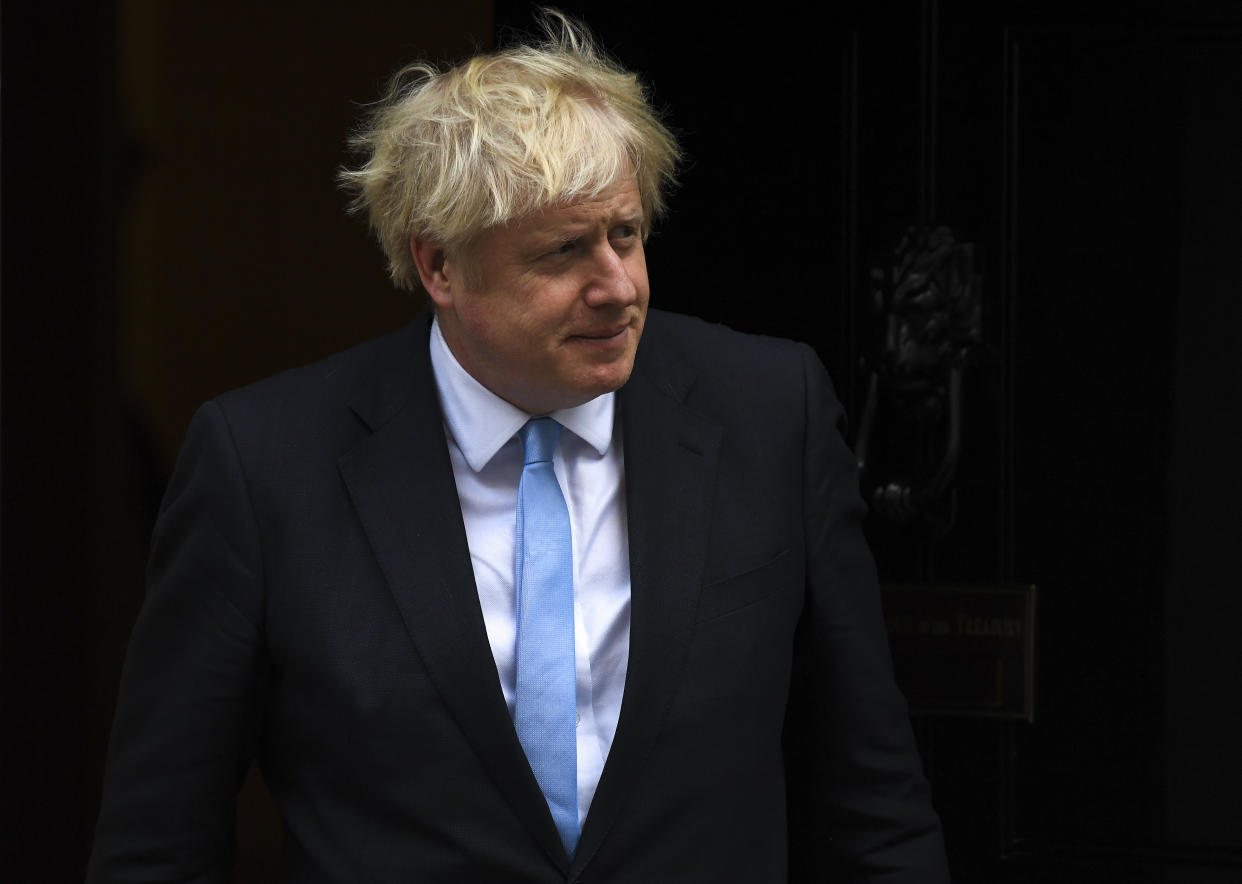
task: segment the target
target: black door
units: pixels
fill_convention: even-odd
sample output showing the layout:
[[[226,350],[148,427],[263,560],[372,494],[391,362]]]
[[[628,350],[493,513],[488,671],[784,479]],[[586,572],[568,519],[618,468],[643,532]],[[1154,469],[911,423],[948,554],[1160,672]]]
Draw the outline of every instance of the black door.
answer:
[[[1032,716],[976,715],[968,706],[915,717],[958,882],[1232,882],[1242,879],[1242,483],[1242,378],[1238,358],[1242,295],[1242,5],[1233,2],[1096,4],[876,0],[843,4],[830,12],[764,5],[743,12],[670,10],[671,4],[561,5],[585,18],[623,63],[644,72],[691,155],[670,218],[648,247],[654,302],[743,328],[804,339],[818,347],[858,427],[864,423],[871,374],[879,368],[878,414],[868,444],[872,489],[892,480],[916,491],[935,482],[948,445],[948,412],[961,418],[954,469],[936,494],[903,507],[877,503],[868,527],[884,580],[919,589],[1038,587]],[[960,395],[951,409],[944,382],[921,400],[883,368],[885,334],[898,246],[909,259],[948,241],[957,251],[956,271],[975,308],[959,310],[947,357],[959,366]],[[528,24],[526,4],[497,3],[499,26]]]

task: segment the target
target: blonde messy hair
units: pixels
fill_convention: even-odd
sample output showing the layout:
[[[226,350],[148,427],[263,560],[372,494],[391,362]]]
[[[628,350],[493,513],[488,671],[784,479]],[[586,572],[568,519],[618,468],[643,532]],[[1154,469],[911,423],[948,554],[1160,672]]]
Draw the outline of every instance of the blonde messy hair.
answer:
[[[423,61],[408,65],[393,78],[388,92],[350,144],[366,157],[360,168],[340,172],[341,185],[356,192],[350,211],[365,212],[388,258],[391,278],[398,287],[414,291],[420,279],[410,249],[410,236],[430,240],[451,253],[460,253],[478,233],[549,206],[593,198],[633,169],[644,213],[643,237],[664,209],[663,188],[671,183],[680,152],[674,137],[651,109],[641,82],[597,50],[587,29],[554,10],[543,10],[540,20],[546,41],[476,56],[443,72]]]

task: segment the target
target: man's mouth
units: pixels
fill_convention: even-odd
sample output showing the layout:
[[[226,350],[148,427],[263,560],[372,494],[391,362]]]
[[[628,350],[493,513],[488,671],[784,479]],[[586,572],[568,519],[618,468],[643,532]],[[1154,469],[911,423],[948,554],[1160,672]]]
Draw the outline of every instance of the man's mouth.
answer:
[[[626,324],[615,328],[580,333],[572,336],[589,340],[607,340],[619,337],[630,327]]]

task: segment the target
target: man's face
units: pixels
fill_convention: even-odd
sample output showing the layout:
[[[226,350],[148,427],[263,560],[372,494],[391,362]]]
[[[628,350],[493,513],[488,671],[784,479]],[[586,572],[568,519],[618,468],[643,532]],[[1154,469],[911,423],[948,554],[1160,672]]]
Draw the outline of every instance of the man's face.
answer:
[[[446,341],[461,365],[488,389],[528,413],[541,414],[580,404],[622,386],[629,377],[646,316],[649,293],[642,239],[642,207],[634,176],[629,174],[592,199],[570,205],[551,207],[504,226],[488,229],[462,256],[443,258],[441,285],[429,285]]]

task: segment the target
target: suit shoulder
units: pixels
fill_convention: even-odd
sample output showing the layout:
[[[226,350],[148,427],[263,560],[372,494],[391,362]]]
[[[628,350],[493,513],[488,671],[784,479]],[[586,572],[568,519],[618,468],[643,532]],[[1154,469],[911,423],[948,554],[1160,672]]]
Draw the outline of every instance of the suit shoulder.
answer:
[[[409,370],[416,347],[418,322],[300,367],[293,368],[220,395],[214,400],[232,421],[247,422],[264,420],[278,414],[289,417],[294,414],[319,411],[336,406],[344,406],[359,390],[383,381],[387,377]]]
[[[820,361],[810,346],[785,339],[739,332],[726,326],[691,317],[650,310],[634,371],[650,384],[683,401],[704,415],[719,415],[722,419],[757,414],[800,415],[821,378],[827,380]]]
[[[806,345],[787,339],[741,332],[725,325],[690,316],[651,309],[644,333],[644,342],[651,344],[650,349],[673,355],[700,370],[706,370],[708,374],[800,370],[802,362],[812,350]]]

